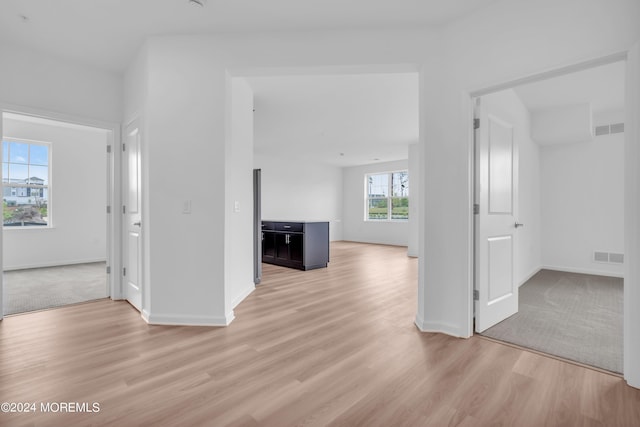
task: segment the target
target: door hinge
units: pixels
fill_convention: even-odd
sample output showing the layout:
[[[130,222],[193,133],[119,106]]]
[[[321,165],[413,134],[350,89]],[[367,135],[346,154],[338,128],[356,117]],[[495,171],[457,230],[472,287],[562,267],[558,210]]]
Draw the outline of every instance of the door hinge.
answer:
[[[123,205],[122,208],[122,213],[125,214],[126,214],[126,205]]]
[[[473,128],[475,129],[479,129],[480,127],[480,119],[478,118],[474,118],[473,121]]]
[[[112,267],[108,266],[106,268],[106,274],[110,274],[111,272],[111,268]]]
[[[111,145],[107,145],[107,153],[111,153],[111,149],[112,149]]]
[[[126,267],[123,267],[123,276],[126,276]]]
[[[124,143],[122,143],[122,151],[124,152],[126,149],[126,144]]]
[[[480,213],[480,205],[478,204],[474,204],[473,207],[473,214],[476,215]]]
[[[475,301],[479,301],[479,290],[473,290],[473,298]]]
[[[107,206],[106,208],[106,212],[107,214],[111,214],[111,206]]]

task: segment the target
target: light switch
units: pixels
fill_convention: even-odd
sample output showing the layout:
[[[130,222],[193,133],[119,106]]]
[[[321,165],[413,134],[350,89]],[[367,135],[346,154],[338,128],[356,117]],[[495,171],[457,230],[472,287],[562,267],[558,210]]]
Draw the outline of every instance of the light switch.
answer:
[[[185,214],[191,214],[191,200],[186,200],[184,201],[183,202],[183,206],[182,213]]]
[[[238,213],[239,211],[240,213],[240,206],[239,201],[235,201],[234,204],[234,212]]]

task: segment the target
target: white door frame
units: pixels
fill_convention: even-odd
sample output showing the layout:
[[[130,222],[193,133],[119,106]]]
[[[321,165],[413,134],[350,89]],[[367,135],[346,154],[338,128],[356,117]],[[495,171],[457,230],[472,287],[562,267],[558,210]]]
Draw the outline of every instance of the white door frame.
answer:
[[[121,200],[119,205],[118,216],[121,220],[121,228],[119,233],[121,240],[121,250],[119,258],[121,262],[120,268],[117,272],[121,286],[121,299],[127,299],[127,293],[125,289],[127,285],[127,278],[124,272],[124,267],[128,267],[126,259],[128,255],[129,227],[127,220],[128,216],[124,210],[127,203],[128,191],[129,167],[127,153],[130,151],[125,151],[124,146],[127,142],[127,130],[131,125],[136,124],[140,136],[139,143],[139,155],[142,160],[138,166],[140,170],[139,192],[143,188],[144,178],[144,160],[145,156],[144,151],[145,147],[143,129],[143,118],[136,113],[133,118],[124,123],[122,127],[122,139],[118,145],[118,151],[122,169],[120,175],[121,179],[120,186],[120,190]],[[149,323],[149,308],[145,304],[145,294],[147,291],[145,284],[145,278],[146,276],[144,268],[145,263],[144,259],[146,251],[145,240],[147,238],[146,233],[142,232],[143,228],[141,226],[141,249],[140,263],[137,267],[139,272],[139,280],[141,300],[139,309],[141,315],[146,322]],[[144,198],[141,198],[139,208],[142,213],[140,220],[142,224],[148,224],[144,213],[146,212]],[[127,212],[130,207],[126,206]]]
[[[468,91],[466,95],[469,136],[469,188],[473,189],[475,176],[473,153],[473,130],[474,98],[518,86],[620,61],[626,61],[627,86],[626,91],[625,153],[627,167],[635,161],[634,170],[639,167],[640,153],[640,117],[640,101],[637,93],[632,93],[632,90],[639,91],[636,80],[632,82],[631,74],[640,70],[640,46],[636,45],[633,49],[586,60],[528,76]],[[629,385],[640,389],[640,331],[640,309],[630,302],[640,298],[640,267],[634,263],[640,251],[640,238],[636,235],[640,227],[640,220],[637,214],[630,218],[629,212],[639,213],[640,209],[640,194],[638,194],[638,184],[631,181],[638,178],[637,170],[634,178],[630,173],[625,172],[625,243],[624,314],[623,320],[624,324],[624,377]],[[468,285],[469,317],[468,331],[470,337],[473,333],[473,275],[471,275]],[[473,210],[469,209],[468,221],[470,225],[469,248],[471,252],[469,270],[473,273],[474,229]],[[470,194],[469,207],[473,206],[473,190]]]
[[[109,122],[22,106],[0,103],[0,136],[2,132],[2,113],[9,113],[19,114],[103,129],[108,131],[107,146],[111,147],[110,154],[105,150],[107,157],[107,200],[105,200],[105,210],[109,205],[111,209],[107,217],[107,246],[106,250],[107,264],[112,272],[107,277],[109,296],[113,299],[122,299],[122,285],[119,275],[113,273],[121,270],[121,262],[120,257],[121,249],[121,216],[116,214],[116,207],[121,205],[121,157],[116,155],[121,139],[121,129],[119,123]],[[2,294],[3,287],[2,275],[0,274],[0,321],[3,317]],[[3,271],[2,245],[0,244],[0,272]],[[0,242],[3,238],[3,230],[0,226]]]

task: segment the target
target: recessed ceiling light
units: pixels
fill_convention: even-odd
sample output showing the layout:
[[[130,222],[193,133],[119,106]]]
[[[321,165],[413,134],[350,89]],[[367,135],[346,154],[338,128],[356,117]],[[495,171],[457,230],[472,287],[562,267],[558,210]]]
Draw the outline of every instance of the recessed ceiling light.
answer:
[[[206,0],[188,0],[189,4],[193,6],[196,6],[202,8],[205,6]]]

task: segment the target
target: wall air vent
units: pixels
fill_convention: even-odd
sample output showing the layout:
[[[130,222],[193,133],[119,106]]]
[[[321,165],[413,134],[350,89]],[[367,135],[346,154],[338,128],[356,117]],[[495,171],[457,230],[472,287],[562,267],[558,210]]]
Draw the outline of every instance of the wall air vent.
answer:
[[[624,132],[624,123],[614,123],[616,124],[603,125],[595,127],[595,133],[594,131],[595,136],[599,136],[611,134],[622,133]]]
[[[593,255],[593,261],[596,262],[606,263],[623,264],[624,262],[624,254],[620,253],[612,253],[597,251],[595,251]]]
[[[617,123],[615,124],[611,124],[610,127],[610,133],[612,134],[619,133],[623,133],[624,131],[624,123]]]
[[[620,264],[624,263],[624,255],[619,253],[610,253],[609,256],[609,262],[612,263],[616,263]]]

